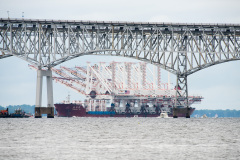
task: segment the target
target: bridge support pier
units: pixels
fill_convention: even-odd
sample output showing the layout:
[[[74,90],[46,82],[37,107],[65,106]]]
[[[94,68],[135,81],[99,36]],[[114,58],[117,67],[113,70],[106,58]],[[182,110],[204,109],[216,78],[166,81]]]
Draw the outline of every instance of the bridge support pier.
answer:
[[[40,69],[37,70],[37,80],[36,97],[35,114],[35,118],[42,118],[42,114],[47,114],[47,118],[54,118],[54,114],[53,99],[53,93],[52,76],[52,72],[50,68],[48,70],[44,70]],[[46,77],[47,85],[47,107],[42,107],[42,81],[44,76]]]
[[[188,100],[188,93],[187,76],[185,75],[183,76],[177,75],[177,83],[175,89],[176,89],[175,102],[175,107],[173,109],[173,118],[177,118],[178,116],[178,111],[179,113],[178,106],[182,107],[186,107],[186,110],[183,111],[186,113],[186,118],[190,118],[190,110]]]

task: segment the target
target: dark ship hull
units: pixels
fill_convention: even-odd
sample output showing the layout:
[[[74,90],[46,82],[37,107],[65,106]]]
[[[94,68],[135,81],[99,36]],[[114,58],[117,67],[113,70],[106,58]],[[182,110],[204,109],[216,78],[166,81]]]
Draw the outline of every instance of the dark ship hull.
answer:
[[[86,109],[80,104],[76,104],[70,103],[72,104],[54,104],[57,112],[57,116],[60,117],[158,117],[160,114],[160,112],[158,113],[140,112],[136,113],[130,112],[120,113],[113,111],[86,111]],[[188,108],[174,108],[174,110],[177,115],[177,117],[186,117],[187,109]],[[189,113],[190,115],[194,112],[195,108],[190,107],[189,109]],[[173,117],[173,113],[169,111],[168,115],[169,117]]]

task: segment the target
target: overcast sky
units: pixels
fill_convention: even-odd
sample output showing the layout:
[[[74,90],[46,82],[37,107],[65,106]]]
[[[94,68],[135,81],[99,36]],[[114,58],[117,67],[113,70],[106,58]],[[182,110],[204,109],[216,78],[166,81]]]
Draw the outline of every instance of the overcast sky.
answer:
[[[240,23],[240,0],[163,0],[134,1],[126,0],[117,1],[111,0],[63,0],[43,0],[39,1],[29,0],[0,0],[0,18],[7,18],[9,13],[9,18],[22,18],[22,11],[25,18],[32,19],[51,19],[74,20],[94,20],[109,21],[164,22],[199,23]],[[194,106],[198,109],[240,109],[240,61],[234,61],[214,66],[200,71],[188,77],[189,94],[200,95],[204,97],[203,102]],[[28,63],[15,57],[5,58],[0,60],[0,106],[27,104],[35,105],[36,80],[36,71],[28,69]],[[83,65],[88,61],[92,61],[96,62],[101,61],[132,61],[132,59],[126,59],[115,57],[108,57],[87,56],[74,59],[61,65],[72,67],[75,65]],[[73,100],[80,99],[79,94],[59,84],[54,84],[54,103],[62,101],[67,95],[69,91]],[[46,94],[43,94],[43,105],[46,105]],[[175,76],[171,75],[172,83],[175,83]]]

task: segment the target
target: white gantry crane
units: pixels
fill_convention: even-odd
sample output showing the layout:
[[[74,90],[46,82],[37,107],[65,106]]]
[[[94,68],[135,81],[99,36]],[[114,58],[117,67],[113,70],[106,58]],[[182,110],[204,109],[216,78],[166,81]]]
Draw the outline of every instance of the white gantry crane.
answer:
[[[136,109],[140,109],[140,106],[145,105],[149,106],[148,110],[155,109],[151,106],[158,106],[166,110],[170,108],[174,105],[176,92],[175,87],[171,87],[170,77],[169,73],[167,82],[162,82],[161,70],[159,66],[154,66],[148,67],[147,63],[139,62],[135,63],[131,62],[100,62],[96,64],[92,64],[89,62],[87,62],[87,66],[76,66],[73,68],[63,67],[62,65],[59,69],[51,68],[54,74],[53,79],[57,82],[62,84],[76,91],[81,94],[86,96],[85,102],[78,101],[74,101],[74,103],[84,103],[85,106],[87,106],[88,111],[106,111],[108,106],[106,105],[110,102],[114,104],[117,110],[118,108],[121,112],[121,108],[124,108],[127,103],[132,107]],[[202,97],[198,96],[189,96],[189,104],[195,103],[201,101]],[[66,103],[70,102],[65,101]],[[35,67],[29,66],[33,68]],[[184,100],[184,96],[182,99]]]

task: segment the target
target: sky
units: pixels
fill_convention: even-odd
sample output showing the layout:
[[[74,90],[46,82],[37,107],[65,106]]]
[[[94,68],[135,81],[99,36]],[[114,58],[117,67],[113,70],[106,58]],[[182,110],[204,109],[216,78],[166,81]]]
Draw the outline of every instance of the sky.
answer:
[[[58,0],[43,0],[39,1],[27,0],[0,0],[0,18],[18,18],[37,19],[78,20],[122,21],[143,22],[166,22],[189,23],[231,23],[240,24],[240,12],[239,8],[240,4],[240,0],[167,0],[150,0],[146,1],[126,0],[117,1],[109,0],[70,0],[66,1]],[[204,98],[201,104],[193,105],[198,109],[235,109],[240,110],[240,61],[233,61],[213,66],[195,73],[188,77],[188,81],[189,95],[202,95]],[[0,106],[28,104],[34,106],[36,95],[36,71],[29,69],[28,63],[16,57],[8,57],[10,58],[0,59]],[[68,67],[72,67],[76,65],[85,65],[87,61],[95,62],[102,61],[133,61],[132,59],[113,57],[87,56],[83,56],[61,64]],[[54,103],[60,102],[66,98],[69,93],[73,101],[82,98],[79,94],[57,83],[53,83],[54,93]],[[46,82],[43,85],[43,106],[46,105]],[[175,76],[171,75],[172,84],[177,80]]]

